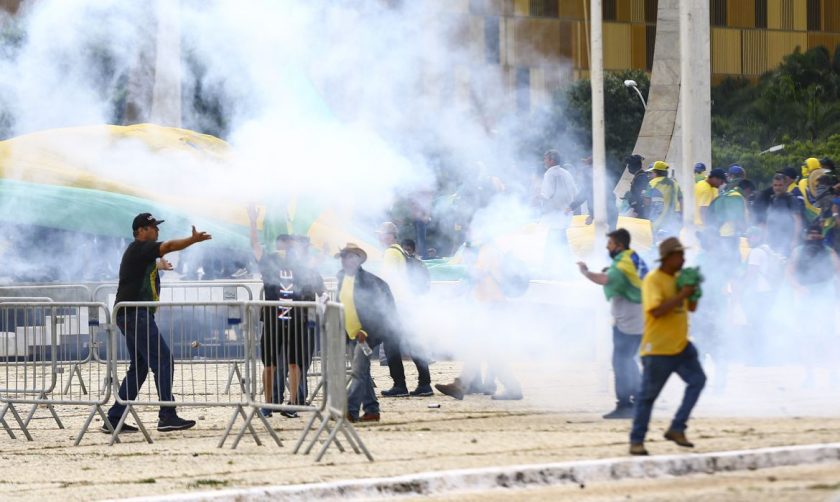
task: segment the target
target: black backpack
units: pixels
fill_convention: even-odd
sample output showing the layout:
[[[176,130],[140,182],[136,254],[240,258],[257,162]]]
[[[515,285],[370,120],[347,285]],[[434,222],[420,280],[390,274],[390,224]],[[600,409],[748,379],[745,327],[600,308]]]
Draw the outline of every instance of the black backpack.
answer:
[[[393,248],[399,250],[406,260],[406,270],[412,291],[417,294],[424,294],[431,290],[431,280],[429,271],[425,264],[418,258],[408,255],[401,247],[393,246]]]

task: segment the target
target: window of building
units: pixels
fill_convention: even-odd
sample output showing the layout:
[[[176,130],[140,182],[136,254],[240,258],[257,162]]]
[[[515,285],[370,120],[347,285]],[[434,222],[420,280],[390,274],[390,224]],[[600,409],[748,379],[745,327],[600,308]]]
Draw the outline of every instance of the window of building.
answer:
[[[712,0],[710,7],[710,22],[712,26],[727,26],[727,0]]]
[[[645,0],[645,21],[648,23],[653,23],[657,22],[658,14],[658,0]]]
[[[559,11],[558,0],[529,0],[529,11],[531,16],[546,17],[559,17]]]
[[[821,31],[821,0],[808,0],[807,5],[807,29],[810,31]]]
[[[755,0],[755,28],[767,28],[768,10],[768,0]]]
[[[486,62],[496,64],[500,63],[500,18],[495,16],[485,17],[484,31],[485,49],[485,58]]]
[[[603,20],[606,21],[613,21],[617,20],[617,9],[616,0],[603,0],[602,4]]]

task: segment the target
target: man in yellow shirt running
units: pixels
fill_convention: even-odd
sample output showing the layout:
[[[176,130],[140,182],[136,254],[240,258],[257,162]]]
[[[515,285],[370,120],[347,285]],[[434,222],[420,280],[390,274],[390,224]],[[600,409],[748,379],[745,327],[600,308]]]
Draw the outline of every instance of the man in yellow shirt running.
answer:
[[[642,384],[636,398],[632,430],[630,436],[630,455],[648,455],[644,443],[654,403],[672,373],[677,373],[687,384],[682,402],[664,437],[683,447],[693,447],[686,437],[684,432],[691,412],[697,401],[706,381],[706,376],[700,364],[697,350],[688,339],[688,312],[696,309],[696,302],[688,301],[695,291],[695,286],[686,286],[677,290],[677,278],[684,265],[684,248],[677,238],[671,236],[659,245],[661,267],[645,276],[642,287],[642,302],[644,317],[644,326],[640,352],[643,367]]]

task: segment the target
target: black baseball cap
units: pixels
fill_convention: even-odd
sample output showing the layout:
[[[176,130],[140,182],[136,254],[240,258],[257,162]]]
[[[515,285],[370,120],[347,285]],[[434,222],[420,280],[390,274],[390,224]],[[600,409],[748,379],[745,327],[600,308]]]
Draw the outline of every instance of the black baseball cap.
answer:
[[[725,170],[721,168],[715,168],[710,171],[708,178],[717,178],[726,181],[727,176]]]
[[[641,166],[642,162],[645,158],[640,155],[636,154],[634,154],[625,158],[625,163],[628,164],[632,166]]]
[[[781,170],[781,173],[788,177],[792,179],[797,179],[798,175],[796,168],[790,167],[786,167]]]
[[[150,226],[156,226],[164,222],[166,220],[157,220],[153,217],[151,213],[139,213],[134,219],[132,225],[132,230],[135,231],[140,228]]]

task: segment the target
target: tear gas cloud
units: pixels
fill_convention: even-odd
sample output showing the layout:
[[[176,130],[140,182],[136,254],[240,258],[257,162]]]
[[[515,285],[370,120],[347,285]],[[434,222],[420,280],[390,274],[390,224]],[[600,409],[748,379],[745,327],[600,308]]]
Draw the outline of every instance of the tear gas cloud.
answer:
[[[370,228],[383,219],[397,198],[436,188],[435,156],[446,156],[449,177],[472,182],[482,177],[497,178],[505,188],[471,218],[470,238],[483,244],[535,221],[529,176],[540,162],[541,151],[521,152],[519,147],[543,128],[537,117],[511,112],[516,93],[498,65],[485,64],[479,52],[463,41],[472,26],[445,1],[409,1],[392,8],[377,0],[322,2],[256,0],[251,2],[185,0],[180,3],[181,77],[184,126],[200,128],[206,119],[196,103],[196,88],[218,100],[227,140],[232,146],[231,165],[211,165],[168,152],[151,152],[142,145],[123,142],[117,148],[104,137],[100,143],[52,145],[57,150],[103,176],[127,183],[139,190],[180,197],[244,204],[297,198],[337,208],[349,227]],[[16,22],[23,36],[15,46],[4,47],[0,61],[0,99],[6,108],[13,136],[56,127],[111,123],[127,79],[129,92],[150,93],[151,79],[141,63],[155,43],[155,13],[148,3],[111,0],[42,0],[25,4]],[[608,306],[596,286],[583,282],[573,271],[575,258],[569,253],[554,260],[564,266],[562,285],[551,287],[532,284],[527,298],[497,304],[473,301],[469,293],[458,291],[425,297],[401,306],[417,343],[434,354],[551,364],[594,355],[597,342],[609,336]],[[503,251],[522,261],[525,274],[538,276],[545,265],[545,230],[518,233]],[[553,144],[536,147],[557,149],[572,159],[590,149],[559,137]],[[731,326],[720,322],[715,329],[719,339],[732,340]],[[607,265],[607,255],[596,245],[594,265]],[[701,304],[700,316],[721,316]],[[164,238],[187,231],[166,228]],[[715,274],[713,263],[704,272]]]

